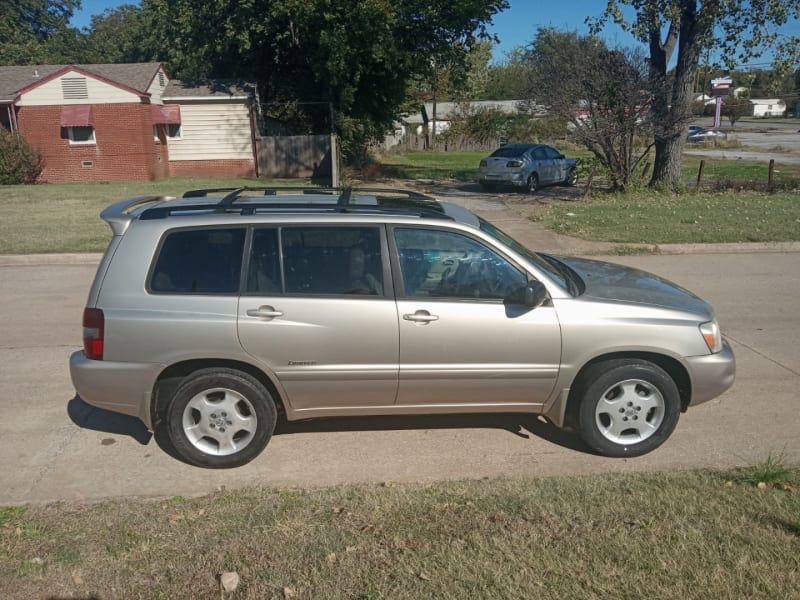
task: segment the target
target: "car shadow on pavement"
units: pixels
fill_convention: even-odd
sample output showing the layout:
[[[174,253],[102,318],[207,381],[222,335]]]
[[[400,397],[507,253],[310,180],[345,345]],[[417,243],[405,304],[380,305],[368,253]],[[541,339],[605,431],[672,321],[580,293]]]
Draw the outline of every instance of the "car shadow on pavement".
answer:
[[[70,418],[77,426],[86,429],[131,437],[142,445],[147,445],[150,441],[152,435],[138,418],[109,411],[89,405],[76,395],[67,403],[67,411]]]
[[[593,453],[574,432],[556,427],[535,415],[525,414],[453,414],[443,415],[375,416],[323,418],[300,421],[288,421],[284,418],[279,418],[274,435],[305,433],[361,431],[434,430],[441,429],[501,429],[522,438],[529,439],[534,436],[554,444],[573,450],[586,453]]]

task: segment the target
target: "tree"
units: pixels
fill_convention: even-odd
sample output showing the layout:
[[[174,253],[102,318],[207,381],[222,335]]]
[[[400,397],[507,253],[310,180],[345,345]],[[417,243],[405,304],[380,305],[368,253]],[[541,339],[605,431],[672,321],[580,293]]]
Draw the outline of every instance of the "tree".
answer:
[[[773,29],[800,15],[800,0],[608,0],[608,6],[599,19],[591,20],[593,32],[599,31],[607,21],[613,21],[634,34],[649,50],[649,78],[653,96],[652,109],[654,128],[655,161],[650,185],[674,189],[679,184],[681,160],[686,138],[685,127],[691,116],[692,93],[702,51],[717,50],[729,63],[742,62],[760,55],[767,49],[774,51],[779,64],[786,65],[787,57],[796,57],[800,49],[800,40],[794,36],[781,36]],[[631,21],[626,18],[622,7],[630,7],[635,15]],[[673,75],[669,77],[669,67],[676,48],[677,54]]]
[[[101,14],[93,16],[86,37],[87,55],[86,62],[97,63],[146,62],[160,61],[167,56],[168,41],[154,22],[153,14],[133,5],[124,4],[112,9],[108,9]]]
[[[743,116],[753,116],[753,106],[749,99],[745,94],[737,96],[729,96],[723,99],[722,114],[728,118],[732,127],[734,127],[736,122]]]
[[[491,100],[516,100],[523,99],[528,91],[526,82],[530,79],[531,64],[526,58],[526,50],[522,47],[516,47],[507,53],[503,61],[489,67],[488,80],[485,93],[482,99]]]
[[[0,14],[4,15],[0,21],[0,65],[21,65],[47,62],[49,58],[48,43],[58,32],[68,29],[68,23],[75,9],[80,8],[80,0],[0,0]]]
[[[648,75],[643,53],[635,50],[609,49],[599,38],[545,28],[538,31],[527,54],[531,69],[528,96],[533,104],[546,106],[551,114],[559,117],[567,122],[573,138],[590,150],[607,171],[613,187],[624,188],[629,185],[636,168],[649,151],[652,144],[642,143],[642,137],[650,131],[651,120],[648,115],[651,97],[647,87]]]
[[[337,131],[343,136],[343,149],[352,156],[369,140],[390,130],[405,97],[407,83],[412,77],[428,75],[432,59],[441,64],[465,60],[469,49],[488,35],[485,28],[493,15],[507,6],[507,0],[368,0],[341,2],[326,0],[252,0],[234,3],[223,0],[143,0],[142,10],[163,28],[163,39],[169,40],[167,56],[171,73],[181,78],[212,77],[240,77],[258,81],[262,100],[278,102],[316,102],[334,105]],[[310,128],[326,132],[330,126],[328,110],[309,110]]]

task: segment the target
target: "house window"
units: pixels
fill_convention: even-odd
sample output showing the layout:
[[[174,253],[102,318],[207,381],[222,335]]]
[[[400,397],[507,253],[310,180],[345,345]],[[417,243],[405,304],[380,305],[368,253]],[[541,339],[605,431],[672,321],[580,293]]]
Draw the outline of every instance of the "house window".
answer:
[[[153,125],[153,133],[154,141],[158,142],[162,141],[160,140],[159,131],[159,126],[157,125]]]
[[[88,99],[88,92],[87,79],[84,77],[63,77],[61,80],[63,98],[68,100],[77,99]]]
[[[71,144],[95,144],[95,129],[91,126],[76,126],[74,127],[67,127],[67,134]]]
[[[772,110],[773,106],[774,105],[768,105],[768,110]]]
[[[177,140],[182,138],[182,129],[181,124],[166,124],[166,134],[167,138],[173,140]]]

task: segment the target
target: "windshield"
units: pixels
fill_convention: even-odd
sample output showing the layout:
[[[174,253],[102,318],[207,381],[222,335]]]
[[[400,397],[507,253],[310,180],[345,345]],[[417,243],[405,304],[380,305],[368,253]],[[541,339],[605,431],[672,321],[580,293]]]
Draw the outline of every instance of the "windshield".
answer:
[[[511,145],[502,147],[495,151],[489,156],[493,157],[506,158],[518,157],[522,155],[530,146],[517,146]]]
[[[573,280],[574,274],[562,263],[551,257],[535,253],[495,226],[479,217],[480,229],[511,249],[548,274],[553,281],[573,295],[577,295],[579,291],[579,283]]]

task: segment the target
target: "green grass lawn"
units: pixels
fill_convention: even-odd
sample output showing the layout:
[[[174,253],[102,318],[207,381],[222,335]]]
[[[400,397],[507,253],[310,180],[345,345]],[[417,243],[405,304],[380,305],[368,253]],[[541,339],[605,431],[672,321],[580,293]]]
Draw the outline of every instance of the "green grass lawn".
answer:
[[[643,192],[620,195],[598,194],[588,202],[551,204],[536,212],[530,217],[556,232],[589,240],[626,243],[663,244],[668,243],[762,242],[800,240],[800,194],[792,192],[770,194],[753,192],[729,193],[688,193],[676,195]]]
[[[800,587],[800,498],[797,469],[774,461],[751,469],[534,479],[505,479],[410,485],[361,485],[309,490],[250,489],[191,499],[114,501],[93,505],[57,504],[0,508],[0,597],[21,600],[37,598],[291,598],[302,599],[537,598],[703,599],[712,598],[796,598]],[[221,595],[217,577],[225,571],[237,571],[241,582],[234,594]]]
[[[709,194],[671,196],[640,192],[622,196],[607,196],[596,192],[597,198],[589,203],[549,206],[534,216],[556,231],[570,235],[606,241],[656,243],[683,242],[800,240],[797,185],[800,180],[800,165],[780,165],[776,166],[776,183],[791,191],[768,195],[752,192],[719,195]],[[102,252],[110,239],[110,229],[99,218],[100,211],[113,202],[133,196],[151,194],[178,195],[189,189],[248,185],[308,185],[309,181],[268,182],[250,179],[198,178],[174,178],[148,182],[57,184],[0,187],[0,254],[83,252]],[[487,152],[416,152],[386,155],[380,167],[380,175],[402,178],[474,181],[478,164]],[[706,160],[705,179],[730,184],[735,188],[743,181],[767,182],[767,164],[748,161]],[[689,188],[696,177],[700,157],[686,155],[682,172]],[[586,158],[586,151],[566,151],[567,156]]]
[[[690,188],[695,186],[701,159],[705,161],[704,175],[703,180],[704,184],[712,184],[716,183],[716,187],[744,185],[748,187],[763,187],[765,190],[768,180],[769,161],[758,161],[711,158],[694,155],[683,155],[682,173],[684,180]],[[774,185],[784,188],[800,188],[800,164],[782,163],[778,160],[775,165],[774,178]]]
[[[27,186],[0,186],[0,254],[84,252],[104,252],[111,236],[109,226],[99,218],[100,211],[111,203],[127,198],[150,194],[179,196],[186,190],[194,189],[278,184],[282,182],[246,179],[206,178],[173,178],[144,182],[51,184]],[[290,180],[288,185],[303,185],[309,182],[300,180]]]
[[[478,166],[481,159],[489,155],[490,151],[455,151],[451,152],[426,152],[392,153],[382,156],[380,164],[380,174],[386,177],[406,179],[422,179],[443,180],[452,179],[460,181],[476,181],[478,173]]]

